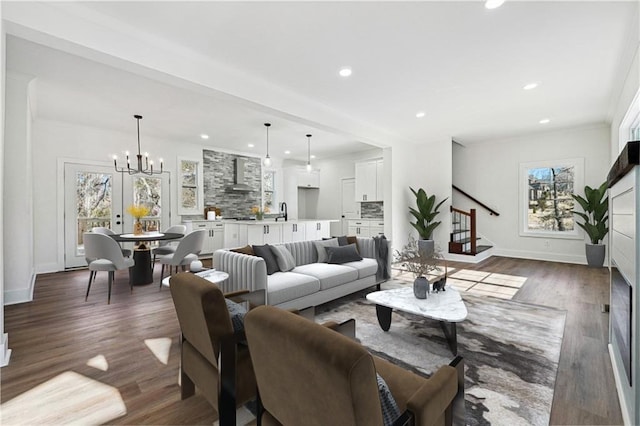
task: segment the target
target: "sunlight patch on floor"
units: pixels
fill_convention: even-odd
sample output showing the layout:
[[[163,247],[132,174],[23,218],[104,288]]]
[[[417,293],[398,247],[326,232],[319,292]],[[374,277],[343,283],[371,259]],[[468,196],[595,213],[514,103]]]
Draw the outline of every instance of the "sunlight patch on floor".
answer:
[[[103,371],[107,371],[109,367],[108,363],[106,359],[103,355],[96,355],[98,356],[92,358],[88,360],[86,365],[97,369]]]
[[[127,410],[119,391],[115,388],[71,371],[67,371],[37,386],[6,402],[0,406],[1,423],[6,425],[13,424],[45,425],[63,424],[67,425],[72,424],[84,425],[89,424],[103,424],[111,421],[126,414]]]
[[[171,338],[157,338],[155,339],[145,339],[144,343],[153,354],[159,361],[165,365],[168,363],[171,344]]]

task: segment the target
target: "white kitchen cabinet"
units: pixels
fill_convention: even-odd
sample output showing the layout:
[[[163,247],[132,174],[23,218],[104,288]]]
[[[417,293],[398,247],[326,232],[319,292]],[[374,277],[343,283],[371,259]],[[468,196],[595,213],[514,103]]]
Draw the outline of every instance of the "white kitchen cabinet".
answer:
[[[371,237],[380,236],[384,234],[384,220],[361,219],[359,220],[348,220],[348,235],[354,235],[358,237]]]
[[[275,223],[263,224],[252,224],[247,226],[247,236],[248,244],[252,245],[275,244],[281,243],[281,225]]]
[[[307,171],[305,167],[305,169],[298,169],[296,174],[297,178],[297,186],[305,188],[319,188],[320,184],[320,170],[315,170]]]
[[[281,225],[282,227],[282,243],[290,242],[305,241],[305,224],[296,222],[285,222]]]
[[[310,221],[305,223],[305,240],[317,240],[331,236],[330,235],[330,221]]]
[[[201,220],[203,221],[187,221],[183,223],[186,227],[186,232],[189,233],[195,230],[201,229],[206,231],[202,250],[201,250],[200,255],[211,255],[215,250],[223,248],[225,246],[224,235],[224,224],[220,222]]]
[[[241,247],[247,245],[248,240],[247,237],[247,225],[231,223],[225,223],[224,228],[224,247],[229,248],[234,248]]]
[[[369,236],[371,237],[380,236],[384,235],[384,221],[373,221],[373,220],[369,222]]]
[[[374,201],[383,201],[383,186],[382,182],[383,174],[383,160],[379,159],[355,163],[355,201],[361,202]],[[380,188],[378,191],[378,185]]]

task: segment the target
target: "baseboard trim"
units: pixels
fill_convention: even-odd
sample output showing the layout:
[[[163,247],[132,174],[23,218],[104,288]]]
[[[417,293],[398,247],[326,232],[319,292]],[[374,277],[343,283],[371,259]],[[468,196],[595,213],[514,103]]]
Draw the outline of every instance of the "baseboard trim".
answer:
[[[58,272],[62,270],[59,266],[58,263],[53,262],[51,263],[41,264],[36,266],[36,273],[38,274],[51,273]]]
[[[494,255],[506,257],[527,259],[557,262],[586,265],[586,260],[584,255],[567,255],[556,253],[535,252],[514,250],[495,249]]]
[[[625,426],[633,424],[630,418],[630,414],[624,397],[624,393],[621,387],[621,379],[618,366],[616,357],[613,351],[613,347],[610,343],[607,345],[611,361],[613,367],[614,379],[616,386],[618,397],[619,403],[620,403],[623,420]]]
[[[0,367],[3,367],[9,364],[10,357],[12,351],[8,347],[8,335],[9,334],[5,333],[0,336],[1,337],[0,342]]]
[[[28,288],[16,290],[4,290],[4,305],[10,305],[29,302],[33,301],[33,297],[36,277],[35,271],[32,271]]]
[[[445,253],[444,256],[446,260],[451,261],[467,263],[476,264],[480,262],[485,260],[494,255],[493,248],[484,251],[474,256],[472,255],[466,255],[451,253]]]

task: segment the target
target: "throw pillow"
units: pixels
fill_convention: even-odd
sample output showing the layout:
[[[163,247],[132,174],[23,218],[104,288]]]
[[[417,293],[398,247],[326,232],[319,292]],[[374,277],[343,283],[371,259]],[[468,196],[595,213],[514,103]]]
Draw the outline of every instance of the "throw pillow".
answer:
[[[247,246],[231,249],[230,251],[238,253],[250,255],[255,256],[255,254],[251,246],[249,245],[245,245]]]
[[[317,262],[322,263],[326,263],[328,258],[326,251],[326,247],[339,247],[337,238],[331,238],[333,239],[318,241],[313,241],[317,252],[318,258]]]
[[[398,406],[386,383],[382,377],[378,374],[376,374],[379,393],[383,417],[383,421],[385,426],[389,426],[393,424],[400,416],[400,411]]]
[[[286,247],[278,245],[279,246],[270,246],[271,249],[276,258],[280,271],[285,272],[289,271],[295,268],[296,264],[294,257]]]
[[[355,244],[358,251],[359,253],[359,246],[357,240],[357,236],[347,236],[347,243],[350,244]]]
[[[247,312],[246,308],[241,304],[239,304],[229,299],[225,299],[227,307],[232,324],[234,332],[236,332],[244,330],[244,317]]]
[[[276,259],[269,245],[265,244],[266,245],[253,245],[252,247],[255,255],[260,257],[265,260],[267,270],[267,274],[270,275],[280,270]]]
[[[345,246],[339,247],[327,247],[326,249],[328,257],[327,263],[332,264],[340,264],[355,261],[359,261],[363,259],[358,252],[355,244],[350,244]]]

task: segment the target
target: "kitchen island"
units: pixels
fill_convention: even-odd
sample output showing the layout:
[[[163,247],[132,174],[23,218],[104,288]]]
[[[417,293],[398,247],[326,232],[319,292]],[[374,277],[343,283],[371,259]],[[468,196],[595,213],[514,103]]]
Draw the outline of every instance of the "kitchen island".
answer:
[[[330,236],[330,223],[340,221],[328,219],[301,219],[284,221],[272,219],[256,220],[201,220],[183,221],[187,228],[187,233],[199,229],[204,229],[210,231],[206,235],[205,241],[201,256],[210,256],[216,249],[239,247],[247,245],[279,244],[279,243],[321,239]]]

